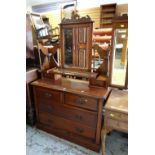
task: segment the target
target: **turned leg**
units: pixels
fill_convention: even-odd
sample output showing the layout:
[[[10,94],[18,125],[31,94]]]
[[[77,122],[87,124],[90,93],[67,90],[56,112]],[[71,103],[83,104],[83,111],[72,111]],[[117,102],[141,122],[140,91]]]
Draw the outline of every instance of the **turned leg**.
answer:
[[[107,135],[106,129],[102,129],[101,133],[101,137],[102,149],[102,155],[106,155],[105,140],[106,142],[106,133]]]

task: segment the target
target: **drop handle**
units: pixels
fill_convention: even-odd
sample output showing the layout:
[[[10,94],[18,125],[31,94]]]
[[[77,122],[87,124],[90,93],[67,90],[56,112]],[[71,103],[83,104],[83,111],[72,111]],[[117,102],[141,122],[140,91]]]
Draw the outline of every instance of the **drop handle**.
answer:
[[[50,93],[46,92],[45,95],[47,97],[52,97],[52,95]]]
[[[53,124],[53,121],[49,119],[47,120],[49,124],[50,123]]]
[[[46,111],[50,113],[51,111],[52,113],[53,109],[52,107],[48,107],[47,106]]]
[[[76,101],[77,104],[83,104],[87,103],[87,99],[82,98],[78,98]]]
[[[82,120],[83,119],[81,115],[75,115],[75,118],[78,120]]]
[[[84,132],[85,131],[81,128],[76,128],[76,131],[80,133]]]
[[[49,113],[53,111],[53,107],[44,105],[42,103],[41,107],[41,111],[42,110],[46,112],[50,112]]]
[[[109,114],[111,115],[109,116],[114,117],[114,114],[112,113]]]

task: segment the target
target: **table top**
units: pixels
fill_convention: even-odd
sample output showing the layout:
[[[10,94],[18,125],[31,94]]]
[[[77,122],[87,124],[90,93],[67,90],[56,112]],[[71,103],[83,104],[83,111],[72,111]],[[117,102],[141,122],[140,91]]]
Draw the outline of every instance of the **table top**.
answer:
[[[83,95],[95,98],[99,98],[106,99],[108,96],[111,90],[111,88],[107,88],[93,87],[89,86],[89,82],[87,81],[77,80],[75,79],[63,78],[60,80],[45,79],[41,79],[33,82],[31,84],[35,86],[38,86],[51,89],[60,91],[73,93],[81,95]]]
[[[106,103],[105,108],[106,109],[120,112],[127,113],[128,113],[128,91],[118,90],[113,89],[111,92],[111,93]]]

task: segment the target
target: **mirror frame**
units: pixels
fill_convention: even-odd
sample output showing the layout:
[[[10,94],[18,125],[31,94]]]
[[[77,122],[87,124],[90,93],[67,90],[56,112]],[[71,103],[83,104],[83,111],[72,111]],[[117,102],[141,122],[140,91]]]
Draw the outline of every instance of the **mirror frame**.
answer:
[[[120,16],[113,18],[112,25],[113,26],[112,39],[111,51],[110,58],[110,86],[121,89],[128,89],[128,57],[127,60],[126,72],[125,79],[125,83],[124,85],[120,85],[112,84],[112,77],[113,65],[114,49],[114,41],[115,35],[114,37],[115,31],[118,27],[120,29],[127,28],[128,30],[128,16],[126,15],[122,15],[124,16]]]

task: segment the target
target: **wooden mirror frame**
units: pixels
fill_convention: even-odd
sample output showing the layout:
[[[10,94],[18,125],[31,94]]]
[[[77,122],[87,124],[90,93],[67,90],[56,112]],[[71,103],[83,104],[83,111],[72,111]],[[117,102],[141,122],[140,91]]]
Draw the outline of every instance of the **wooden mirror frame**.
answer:
[[[112,23],[113,27],[112,38],[112,44],[111,48],[110,61],[110,86],[115,87],[121,89],[128,89],[128,58],[127,61],[126,72],[125,79],[125,83],[124,85],[120,85],[112,84],[112,77],[113,65],[114,49],[114,37],[115,37],[114,35],[115,31],[118,27],[119,29],[123,28],[127,28],[128,30],[128,17],[127,15],[123,15],[123,16],[114,17]]]

